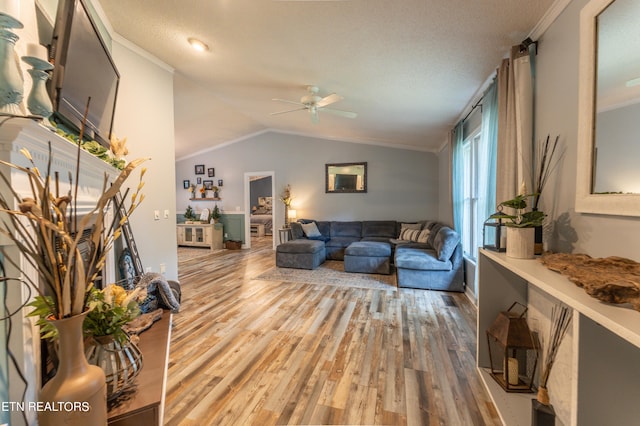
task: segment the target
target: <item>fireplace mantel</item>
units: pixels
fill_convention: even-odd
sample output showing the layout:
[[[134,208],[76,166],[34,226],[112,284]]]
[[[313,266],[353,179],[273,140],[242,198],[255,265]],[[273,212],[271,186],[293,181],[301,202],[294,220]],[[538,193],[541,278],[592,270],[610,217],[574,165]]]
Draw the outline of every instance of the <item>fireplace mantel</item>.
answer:
[[[23,148],[27,148],[41,173],[45,174],[49,156],[49,142],[51,146],[52,156],[51,167],[51,177],[58,171],[61,192],[66,192],[69,187],[69,172],[71,172],[75,182],[76,177],[76,164],[78,152],[78,148],[76,144],[59,135],[49,128],[31,119],[18,117],[10,119],[0,127],[0,158],[18,165],[31,168],[31,163],[19,152]],[[85,214],[91,211],[102,192],[105,173],[110,181],[120,172],[109,164],[85,151],[80,149],[80,163],[79,188],[77,206],[79,215]],[[11,176],[12,187],[20,194],[29,194],[30,190],[25,174],[13,172]]]
[[[114,167],[85,151],[80,149],[80,172],[76,178],[76,168],[78,152],[77,145],[57,134],[52,129],[25,116],[7,119],[0,127],[0,159],[23,167],[34,167],[19,150],[26,147],[42,175],[46,175],[49,158],[49,142],[51,146],[51,177],[57,171],[59,175],[59,190],[62,195],[70,190],[69,173],[71,171],[73,183],[77,178],[79,183],[76,204],[76,213],[80,216],[91,213],[102,193],[106,175],[109,183],[120,173]],[[13,332],[7,345],[17,360],[28,383],[24,402],[36,401],[40,386],[39,360],[40,358],[39,341],[33,319],[25,316],[32,308],[25,308],[12,318],[13,324]],[[0,235],[0,243],[13,259],[19,259],[20,268],[14,268],[6,261],[7,277],[19,277],[30,276],[37,279],[37,271],[21,256],[16,247],[9,238]],[[10,285],[7,289],[7,303],[10,311],[14,311],[36,295],[24,286]],[[19,195],[26,196],[32,194],[26,173],[0,166],[10,181],[11,188]],[[9,395],[10,401],[18,402],[23,400],[23,384],[14,369],[9,367]],[[115,265],[113,253],[107,255],[104,271],[105,282],[115,282]],[[11,412],[11,424],[23,424],[22,414],[18,412]],[[0,189],[9,201],[12,197],[5,184],[0,182]],[[36,412],[26,412],[28,424],[35,423]],[[112,211],[105,213],[107,222],[112,216]],[[0,116],[0,124],[7,118]]]

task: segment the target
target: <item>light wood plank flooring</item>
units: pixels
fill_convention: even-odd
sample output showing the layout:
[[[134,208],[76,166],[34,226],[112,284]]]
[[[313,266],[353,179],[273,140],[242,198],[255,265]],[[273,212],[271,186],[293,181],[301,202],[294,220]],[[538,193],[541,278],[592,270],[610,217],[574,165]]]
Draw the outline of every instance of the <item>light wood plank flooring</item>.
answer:
[[[426,425],[499,425],[497,414],[475,371],[475,308],[463,294],[405,289],[392,291],[251,280],[275,265],[275,256],[269,238],[254,239],[252,250],[231,251],[187,260],[178,265],[183,294],[181,312],[174,315],[165,409],[165,425],[260,425],[281,424]]]

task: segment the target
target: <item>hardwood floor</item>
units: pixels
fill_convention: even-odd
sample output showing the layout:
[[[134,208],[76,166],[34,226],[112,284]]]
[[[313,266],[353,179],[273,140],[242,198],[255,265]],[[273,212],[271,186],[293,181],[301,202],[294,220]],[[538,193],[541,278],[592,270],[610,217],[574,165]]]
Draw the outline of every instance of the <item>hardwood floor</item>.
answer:
[[[405,289],[395,291],[251,280],[275,265],[275,258],[270,239],[254,239],[252,250],[231,251],[187,260],[179,264],[179,277],[182,287],[182,310],[174,316],[165,406],[165,425],[321,424],[388,425],[484,425],[500,424],[497,414],[475,370],[475,308],[463,294]]]

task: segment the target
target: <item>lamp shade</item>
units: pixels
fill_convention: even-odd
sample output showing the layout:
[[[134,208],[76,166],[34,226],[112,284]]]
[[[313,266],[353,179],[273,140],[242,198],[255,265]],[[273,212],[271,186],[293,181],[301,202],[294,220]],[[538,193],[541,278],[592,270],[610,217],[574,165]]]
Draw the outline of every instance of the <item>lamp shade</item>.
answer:
[[[288,215],[290,220],[293,220],[297,218],[297,211],[294,209],[289,209],[288,211]]]

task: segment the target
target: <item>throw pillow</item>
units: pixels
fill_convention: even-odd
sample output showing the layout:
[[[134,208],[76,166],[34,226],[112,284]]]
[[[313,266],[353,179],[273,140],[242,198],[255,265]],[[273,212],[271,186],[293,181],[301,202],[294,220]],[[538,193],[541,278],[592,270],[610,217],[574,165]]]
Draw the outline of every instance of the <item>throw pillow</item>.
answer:
[[[430,232],[430,230],[428,229],[424,229],[422,230],[421,230],[417,238],[417,242],[422,243],[427,243]]]
[[[417,242],[421,231],[420,230],[412,229],[403,229],[400,234],[399,240],[403,240],[408,241]]]
[[[418,234],[422,228],[422,224],[418,223],[400,223],[400,234],[398,234],[398,239],[406,241],[414,241],[418,238],[417,233],[415,236],[416,239],[411,239],[413,233],[408,231],[418,231]]]
[[[317,237],[321,237],[322,236],[318,229],[318,228],[315,222],[310,222],[312,223],[301,224],[303,231],[307,238]]]

